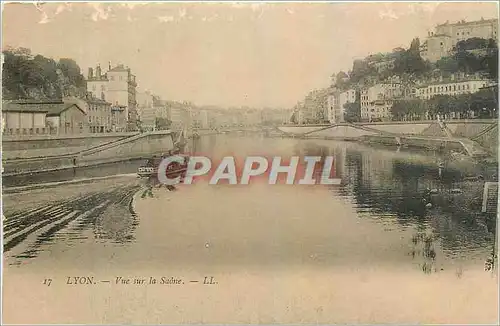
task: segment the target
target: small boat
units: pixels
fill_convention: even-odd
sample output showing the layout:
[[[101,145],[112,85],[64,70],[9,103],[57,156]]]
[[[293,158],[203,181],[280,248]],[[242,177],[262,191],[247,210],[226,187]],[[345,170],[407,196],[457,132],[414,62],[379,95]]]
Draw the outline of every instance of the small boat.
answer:
[[[173,178],[177,176],[183,176],[187,170],[187,165],[190,158],[186,155],[170,153],[169,154],[160,156],[154,156],[150,159],[149,159],[142,165],[138,169],[138,177],[143,178],[157,178],[158,174],[158,170],[161,163],[165,158],[170,157],[180,158],[184,163],[173,162],[168,165],[166,169],[166,177]]]

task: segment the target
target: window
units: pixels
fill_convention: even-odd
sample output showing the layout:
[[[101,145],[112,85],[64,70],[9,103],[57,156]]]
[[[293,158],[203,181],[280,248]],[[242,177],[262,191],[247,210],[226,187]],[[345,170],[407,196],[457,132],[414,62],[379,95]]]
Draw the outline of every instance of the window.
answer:
[[[110,76],[110,80],[113,81],[114,81],[114,76]]]

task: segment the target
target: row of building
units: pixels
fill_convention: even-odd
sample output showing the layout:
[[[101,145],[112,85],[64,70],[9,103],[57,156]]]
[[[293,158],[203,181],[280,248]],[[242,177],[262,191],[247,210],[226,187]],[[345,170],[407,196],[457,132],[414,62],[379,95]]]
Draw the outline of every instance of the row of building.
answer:
[[[112,105],[111,103],[88,94],[86,100],[72,97],[54,101],[32,101],[28,100],[10,101],[4,101],[2,109],[2,133],[14,135],[72,134],[118,132],[127,131],[127,126],[130,122],[129,116],[131,112],[127,111],[127,107],[119,104]],[[180,130],[184,128],[201,129],[214,129],[239,126],[277,125],[288,124],[292,110],[268,109],[270,110],[243,109],[200,108],[188,103],[164,101],[146,91],[145,93],[137,93],[137,119],[142,130],[149,131],[164,129]]]
[[[434,96],[439,95],[449,95],[454,96],[464,94],[470,94],[497,84],[495,81],[477,76],[465,76],[459,79],[455,78],[447,80],[442,79],[421,83],[411,87],[407,87],[399,81],[383,83],[379,83],[369,87],[358,89],[351,89],[344,91],[337,90],[333,87],[329,89],[328,104],[328,122],[333,123],[344,122],[346,104],[359,101],[360,116],[362,121],[386,121],[392,119],[391,110],[395,100],[410,99],[417,99],[428,100]]]
[[[266,124],[282,124],[289,121],[290,114],[290,110],[270,109],[233,108],[223,109],[217,107],[209,106],[200,107],[188,102],[164,101],[147,91],[138,93],[138,115],[143,129],[148,130],[153,130],[158,127],[157,122],[159,119],[168,121],[169,129],[178,130],[185,127],[195,129],[213,129],[234,126],[252,126]]]
[[[103,71],[100,65],[94,68],[89,68],[86,80],[86,93],[78,97],[68,97],[58,100],[32,100],[4,101],[2,108],[2,134],[41,134],[80,133],[99,133],[165,129],[179,130],[185,128],[216,128],[239,125],[280,124],[288,122],[290,114],[288,110],[270,110],[240,109],[225,110],[214,107],[199,107],[187,102],[166,101],[148,91],[138,91],[136,77],[129,68],[120,64],[114,67],[109,64],[107,71]]]
[[[362,121],[392,120],[391,110],[395,100],[416,98],[428,100],[437,95],[457,95],[477,92],[481,89],[496,85],[498,81],[493,81],[480,75],[466,75],[461,73],[445,79],[441,77],[429,80],[419,80],[411,86],[402,83],[395,75],[382,83],[377,81],[375,77],[366,76],[364,83],[346,90],[334,87],[337,81],[336,75],[332,76],[332,86],[327,89],[313,91],[307,96],[305,101],[296,107],[296,111],[298,119],[297,123],[304,124],[310,121],[323,122],[325,115],[329,123],[336,123],[343,122],[345,118],[345,108],[348,103],[358,103],[359,115]],[[454,23],[447,22],[436,26],[434,31],[428,33],[427,37],[421,45],[420,52],[423,59],[433,62],[451,54],[458,42],[473,38],[490,39],[497,40],[498,19],[483,19],[471,22],[461,21]],[[392,53],[371,55],[364,60],[367,65],[379,73],[386,73],[392,70],[397,57],[406,50],[397,47]]]
[[[122,65],[118,65],[112,68],[110,63],[107,73],[103,73],[99,64],[95,69],[89,68],[86,83],[86,91],[78,97],[66,97],[55,100],[28,100],[4,101],[2,107],[2,134],[41,134],[121,132],[137,130],[136,90],[137,84],[135,78],[130,69]]]

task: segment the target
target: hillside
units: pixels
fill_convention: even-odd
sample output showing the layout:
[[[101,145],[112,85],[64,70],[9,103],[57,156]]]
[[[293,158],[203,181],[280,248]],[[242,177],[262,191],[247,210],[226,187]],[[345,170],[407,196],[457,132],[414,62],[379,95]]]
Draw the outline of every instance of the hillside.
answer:
[[[2,81],[3,99],[55,99],[64,96],[73,96],[85,94],[86,89],[85,80],[77,63],[72,59],[66,58],[62,58],[57,61],[40,55],[33,55],[29,49],[23,48],[8,48],[3,51],[4,61],[2,69],[3,78]]]

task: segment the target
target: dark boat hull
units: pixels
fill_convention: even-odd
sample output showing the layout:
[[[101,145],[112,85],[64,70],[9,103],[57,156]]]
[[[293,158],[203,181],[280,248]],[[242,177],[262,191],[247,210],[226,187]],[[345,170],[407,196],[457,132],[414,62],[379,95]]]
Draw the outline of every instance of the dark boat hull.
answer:
[[[158,176],[158,169],[156,168],[154,169],[145,171],[141,171],[141,170],[137,173],[140,178],[149,178],[153,177],[157,178]],[[181,176],[185,174],[187,170],[187,168],[180,168],[182,169],[178,169],[167,171],[166,176],[170,178],[172,177]]]
[[[160,165],[163,158],[153,158],[146,163],[146,165],[139,167],[137,174],[141,178],[151,178],[158,179],[158,170]],[[181,156],[184,158],[184,164],[179,164],[174,162],[169,165],[166,170],[165,173],[168,178],[174,178],[178,176],[183,177],[187,170],[187,162],[189,158],[185,156]]]

